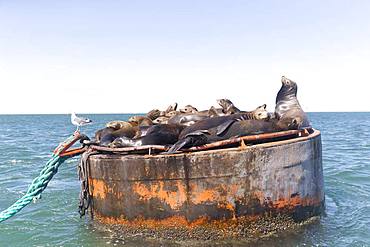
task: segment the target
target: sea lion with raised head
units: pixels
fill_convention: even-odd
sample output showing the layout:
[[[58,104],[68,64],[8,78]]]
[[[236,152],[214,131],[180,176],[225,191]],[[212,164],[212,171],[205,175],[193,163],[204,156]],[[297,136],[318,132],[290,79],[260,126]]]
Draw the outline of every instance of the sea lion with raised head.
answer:
[[[236,107],[235,106],[229,99],[218,99],[217,102],[222,108],[223,113],[227,115],[238,113],[242,112]]]
[[[293,81],[283,76],[282,75],[281,81],[282,85],[277,95],[276,100],[275,113],[275,117],[280,120],[286,119],[287,122],[291,122],[294,121],[299,124],[298,129],[309,127],[310,125],[307,115],[302,109],[297,98],[297,84]]]
[[[146,118],[147,117],[152,120],[154,120],[160,116],[161,112],[161,111],[157,109],[154,109],[150,111],[146,114]]]

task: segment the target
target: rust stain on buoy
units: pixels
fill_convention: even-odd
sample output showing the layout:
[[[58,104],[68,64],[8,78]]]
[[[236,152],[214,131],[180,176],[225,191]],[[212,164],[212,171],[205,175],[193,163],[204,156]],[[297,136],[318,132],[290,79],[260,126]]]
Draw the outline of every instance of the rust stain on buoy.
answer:
[[[150,186],[146,186],[146,185],[140,182],[135,182],[132,187],[132,191],[140,196],[140,200],[145,200],[147,201],[151,199],[156,198],[160,200],[168,205],[173,209],[179,209],[183,204],[186,200],[186,193],[184,185],[179,181],[176,182],[175,190],[166,190],[164,181],[160,181],[152,184]]]
[[[105,223],[115,223],[133,226],[146,225],[147,227],[162,226],[167,227],[175,225],[190,226],[204,225],[210,222],[225,222],[230,225],[233,219],[237,221],[241,219],[253,220],[265,214],[275,214],[286,213],[297,219],[304,219],[321,213],[324,206],[324,195],[320,132],[316,130],[312,134],[292,139],[248,146],[241,148],[233,148],[167,155],[131,155],[105,154],[93,155],[89,157],[89,178],[90,192],[92,199],[92,210],[97,219]]]

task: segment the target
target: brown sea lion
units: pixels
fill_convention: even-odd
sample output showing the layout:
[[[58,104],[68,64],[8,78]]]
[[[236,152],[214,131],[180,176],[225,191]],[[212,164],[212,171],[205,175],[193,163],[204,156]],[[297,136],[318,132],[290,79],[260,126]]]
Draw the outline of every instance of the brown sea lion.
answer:
[[[115,121],[111,121],[107,123],[106,122],[106,127],[108,128],[112,128],[117,130],[118,129],[123,128],[127,128],[131,126],[132,126],[132,124],[126,121],[116,120]]]
[[[238,113],[242,112],[236,107],[235,106],[229,99],[218,99],[217,102],[222,108],[223,113],[227,115]]]
[[[170,118],[163,116],[161,116],[159,117],[154,120],[153,119],[153,124],[157,124],[155,125],[162,124],[167,124],[169,119]]]
[[[167,113],[166,112],[165,117],[166,117],[170,118],[179,114],[182,114],[178,111],[171,111]]]
[[[177,109],[178,104],[176,102],[174,103],[167,108],[166,111],[167,113],[172,111],[176,111]]]
[[[146,114],[146,118],[147,117],[152,120],[154,120],[160,116],[161,112],[161,111],[157,109],[154,109],[150,111]]]
[[[298,101],[297,96],[297,84],[293,81],[283,76],[281,80],[282,85],[278,93],[276,98],[275,115],[277,119],[282,120],[287,119],[288,122],[294,121],[300,124],[299,128],[309,127],[310,125],[307,115],[302,109]]]
[[[153,123],[151,119],[147,117],[143,116],[134,116],[130,117],[128,121],[131,123],[136,124],[139,126],[149,126],[153,125]]]
[[[170,145],[176,142],[180,133],[184,126],[165,124],[160,125],[154,125],[149,128],[146,135],[140,138],[132,139],[125,137],[116,138],[110,145],[110,147],[130,147],[134,146],[153,145]]]
[[[206,111],[209,117],[224,116],[225,114],[223,112],[222,108],[216,108],[213,106],[212,105],[208,111]]]
[[[171,105],[167,107],[168,108],[164,111],[161,111],[160,114],[160,116],[165,116],[169,113],[175,111],[176,111],[178,105],[176,104],[178,103],[175,103]]]
[[[180,109],[179,111],[182,113],[196,113],[198,112],[197,108],[194,107],[190,105],[186,105],[185,107]]]

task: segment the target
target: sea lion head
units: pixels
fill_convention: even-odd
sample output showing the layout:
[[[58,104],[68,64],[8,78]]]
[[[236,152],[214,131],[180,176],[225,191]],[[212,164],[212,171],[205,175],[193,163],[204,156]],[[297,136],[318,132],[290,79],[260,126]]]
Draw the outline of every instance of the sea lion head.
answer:
[[[270,114],[266,109],[266,104],[264,104],[258,107],[254,110],[252,111],[253,117],[254,119],[259,120],[268,120],[270,118]]]
[[[169,112],[164,116],[170,118],[174,116],[179,114],[181,112],[176,111],[173,111]]]
[[[129,122],[123,121],[111,121],[107,123],[106,122],[106,126],[107,128],[111,128],[117,130],[123,128],[131,127],[132,126]]]
[[[214,117],[218,116],[217,110],[214,106],[210,106],[212,107],[207,111],[207,115],[210,117]]]
[[[297,83],[289,79],[284,76],[283,75],[281,79],[282,85],[277,95],[276,99],[276,103],[283,100],[288,100],[292,98],[292,97],[296,97],[297,93]]]
[[[172,111],[176,111],[178,105],[176,102],[171,105],[169,106],[168,107],[165,112],[168,113]]]
[[[160,117],[159,117],[154,120],[153,121],[154,124],[167,124],[169,119],[170,118],[162,116]]]
[[[139,124],[140,122],[141,121],[142,121],[143,116],[133,116],[129,118],[128,121],[129,122],[135,123]]]
[[[180,109],[180,112],[183,113],[196,113],[198,112],[197,108],[194,107],[190,105],[186,105],[185,107]]]
[[[134,126],[138,125],[139,126],[149,126],[153,124],[152,120],[150,118],[142,116],[133,116],[131,117],[130,117],[128,121]]]
[[[217,103],[224,109],[226,109],[230,107],[231,106],[233,106],[233,103],[228,99],[217,99]]]
[[[145,115],[152,120],[153,120],[159,117],[161,113],[161,111],[157,109],[154,109],[150,111]]]

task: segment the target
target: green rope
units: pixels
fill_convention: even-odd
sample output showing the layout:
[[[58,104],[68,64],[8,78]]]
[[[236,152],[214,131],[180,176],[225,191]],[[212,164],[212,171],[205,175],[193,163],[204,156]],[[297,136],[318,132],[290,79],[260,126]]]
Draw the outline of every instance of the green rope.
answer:
[[[59,167],[65,160],[70,157],[60,157],[59,154],[62,148],[59,148],[56,153],[53,154],[50,160],[49,160],[41,171],[38,177],[33,180],[26,193],[26,194],[19,199],[12,205],[8,208],[1,212],[0,213],[0,222],[4,221],[8,219],[13,216],[26,206],[45,189],[52,178],[57,172]],[[69,137],[64,143],[69,142],[73,140],[73,136]]]

